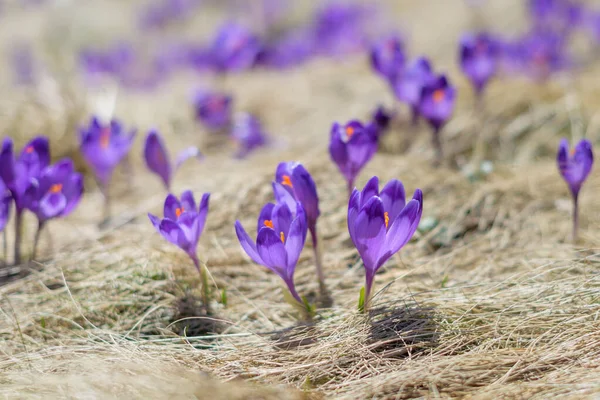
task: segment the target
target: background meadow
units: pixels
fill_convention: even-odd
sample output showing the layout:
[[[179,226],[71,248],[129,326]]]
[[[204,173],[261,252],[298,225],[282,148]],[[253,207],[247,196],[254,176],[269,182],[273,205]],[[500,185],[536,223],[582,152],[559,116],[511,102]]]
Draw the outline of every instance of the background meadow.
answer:
[[[77,209],[66,218],[54,220],[41,235],[37,261],[0,269],[0,394],[7,398],[215,398],[219,399],[420,398],[592,398],[600,393],[600,288],[599,265],[600,177],[593,169],[581,192],[579,240],[571,243],[571,198],[555,164],[559,139],[600,141],[600,63],[597,45],[583,29],[575,33],[569,48],[578,62],[541,81],[520,74],[500,73],[486,88],[484,108],[476,108],[472,88],[458,66],[458,42],[464,32],[483,30],[511,37],[528,29],[526,1],[397,0],[378,3],[380,13],[368,21],[375,34],[399,30],[410,58],[427,54],[437,71],[446,73],[457,90],[456,108],[441,135],[445,153],[443,166],[435,168],[430,129],[425,122],[411,127],[409,107],[396,102],[386,83],[371,70],[367,50],[336,57],[317,56],[286,69],[260,68],[225,74],[168,66],[156,83],[148,59],[177,60],[181,44],[208,42],[223,21],[233,18],[259,32],[265,25],[251,12],[253,3],[205,1],[157,28],[140,21],[151,2],[111,0],[81,2],[49,1],[4,2],[0,11],[0,45],[5,54],[0,69],[0,133],[12,137],[18,150],[36,134],[49,136],[53,161],[70,156],[85,179],[85,193]],[[355,185],[361,189],[374,174],[383,182],[399,178],[410,196],[417,187],[423,190],[424,209],[420,227],[412,240],[377,273],[370,319],[357,312],[358,293],[365,279],[362,262],[347,232],[347,185],[328,153],[331,124],[356,119],[367,120],[379,103],[398,112],[377,153],[360,174]],[[241,248],[233,227],[236,219],[251,229],[262,206],[273,199],[271,180],[281,161],[301,161],[315,180],[320,200],[319,232],[323,267],[333,305],[318,309],[313,323],[298,323],[294,310],[283,299],[284,285],[275,274],[251,261]],[[142,155],[145,135],[152,128],[159,130],[171,155],[196,145],[205,157],[187,162],[174,175],[170,192],[211,193],[210,209],[197,252],[208,268],[215,296],[213,317],[201,316],[200,278],[185,253],[159,237],[146,214],[161,215],[167,192],[159,178],[147,169]],[[111,183],[111,223],[102,225],[104,198],[78,149],[77,131],[93,115],[116,118],[138,133],[129,157],[132,173],[119,165]],[[211,132],[196,120],[191,98],[200,87],[232,94],[234,111],[257,114],[270,141],[241,159],[233,157],[240,144]],[[136,59],[122,81],[87,74],[78,56],[83,49],[105,48],[125,40],[133,45]],[[319,292],[311,246],[308,240],[294,274],[297,289],[313,303]],[[296,2],[280,23],[283,27],[301,23],[312,15],[312,2]],[[36,227],[35,217],[26,214],[24,235],[32,238]],[[24,241],[24,259],[30,258],[32,241]],[[23,59],[29,57],[30,74],[23,74]],[[226,304],[216,298],[225,288]],[[8,226],[8,247],[12,246],[12,229]]]

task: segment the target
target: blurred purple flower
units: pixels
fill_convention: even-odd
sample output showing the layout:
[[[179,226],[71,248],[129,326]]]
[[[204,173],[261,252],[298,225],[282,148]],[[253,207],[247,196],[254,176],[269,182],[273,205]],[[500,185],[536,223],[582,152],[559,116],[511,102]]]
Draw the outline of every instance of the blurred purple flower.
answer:
[[[538,80],[546,80],[553,73],[568,67],[571,63],[566,52],[566,45],[564,37],[556,33],[548,31],[542,32],[532,32],[524,37],[520,41],[520,59],[524,72]]]
[[[431,125],[435,131],[439,131],[444,124],[449,120],[454,110],[456,94],[456,89],[450,85],[445,75],[441,75],[423,87],[419,107],[419,112]]]
[[[146,138],[144,148],[144,159],[148,168],[160,177],[167,190],[170,190],[172,175],[186,160],[193,157],[201,159],[202,155],[196,147],[190,147],[180,152],[176,159],[175,165],[171,164],[167,150],[161,137],[156,130],[150,130]]]
[[[204,228],[209,208],[209,202],[210,194],[205,193],[202,197],[199,207],[196,209],[196,203],[192,191],[186,191],[182,193],[180,200],[172,194],[167,195],[164,205],[164,217],[162,220],[151,214],[147,215],[155,228],[166,240],[184,250],[192,260],[196,268],[200,271],[200,264],[197,254],[197,246]]]
[[[371,120],[371,124],[376,133],[378,139],[383,135],[384,135],[390,126],[391,122],[393,118],[393,113],[387,111],[384,107],[380,105],[374,110]]]
[[[32,178],[38,178],[41,173],[50,163],[50,155],[48,139],[40,136],[35,138],[25,145],[19,156],[16,159],[13,153],[13,144],[12,139],[8,137],[4,139],[0,156],[0,177],[6,186],[10,191],[15,202],[16,213],[20,215],[22,211],[26,206],[25,192],[29,183]]]
[[[494,40],[486,33],[480,33],[475,35],[468,34],[462,37],[460,44],[460,65],[463,72],[471,82],[477,95],[480,96],[486,85],[496,72],[498,57],[498,48]]]
[[[377,149],[377,137],[373,130],[366,127],[359,121],[353,120],[344,125],[334,123],[331,130],[329,148],[330,156],[346,179],[348,188],[348,193],[351,193],[357,176],[362,169],[375,153]]]
[[[230,126],[232,117],[232,97],[223,93],[206,91],[202,90],[197,92],[193,100],[193,104],[195,111],[196,118],[208,128],[212,130],[219,130],[228,128]]]
[[[301,204],[297,203],[294,215],[286,203],[273,204],[268,202],[262,209],[258,218],[256,243],[251,239],[239,221],[234,222],[236,233],[242,247],[248,256],[256,263],[264,266],[281,277],[287,286],[291,294],[300,305],[305,304],[296,290],[294,282],[294,273],[299,257],[304,246],[307,232],[307,225],[305,212]]]
[[[401,74],[406,62],[402,41],[396,33],[383,38],[378,41],[372,46],[370,56],[371,60],[371,64],[374,70],[385,79],[391,82],[395,81],[396,77]]]
[[[567,183],[574,198],[577,198],[582,185],[591,171],[593,163],[593,156],[592,145],[589,140],[581,140],[573,149],[569,150],[569,143],[567,139],[562,139],[560,143],[557,155],[557,162],[559,170],[562,176]]]
[[[70,214],[78,204],[83,194],[83,175],[75,171],[72,160],[68,159],[64,159],[53,165],[48,166],[42,170],[38,177],[31,178],[25,193],[27,208],[37,216],[40,225],[51,219],[64,217]]]
[[[279,68],[281,69],[295,66],[307,60],[313,54],[315,45],[313,38],[307,30],[303,29],[297,29],[284,34],[272,42],[266,44],[259,56],[259,63],[268,67]]]
[[[379,193],[379,178],[375,176],[369,180],[361,192],[355,188],[352,193],[349,202],[347,219],[350,236],[362,259],[365,268],[366,276],[364,303],[364,310],[367,311],[374,277],[378,269],[410,240],[417,229],[423,210],[423,196],[420,189],[416,189],[412,200],[406,203],[405,190],[401,182],[397,180],[390,180]]]
[[[34,83],[36,79],[36,72],[34,56],[31,47],[28,43],[22,42],[24,43],[16,43],[11,50],[10,58],[16,83],[22,85],[30,85]]]
[[[211,46],[210,54],[211,60],[215,68],[221,72],[230,71],[242,71],[253,67],[262,48],[262,45],[258,36],[254,35],[250,30],[240,25],[232,23],[229,23],[222,26],[218,31]]]
[[[428,59],[423,56],[414,60],[401,74],[397,76],[395,80],[391,82],[396,98],[410,106],[412,110],[413,120],[414,124],[417,119],[419,111],[419,104],[421,97],[421,92],[424,86],[430,83],[434,79],[434,75],[432,71],[431,65]]]
[[[194,8],[201,4],[201,0],[160,0],[145,6],[145,7],[140,10],[140,17],[139,24],[142,29],[158,29],[163,28],[170,23],[176,22],[184,19],[194,11]]]
[[[327,55],[336,56],[356,52],[364,49],[368,42],[368,37],[366,29],[369,19],[373,17],[373,13],[371,9],[362,5],[342,2],[330,2],[325,6],[320,8],[314,16],[313,29],[316,44],[318,47],[319,51]]]
[[[12,201],[12,197],[8,189],[0,178],[0,232],[3,231],[7,223],[10,218],[10,212]]]
[[[94,116],[90,122],[89,126],[80,129],[80,150],[84,158],[93,170],[95,175],[104,191],[106,190],[114,169],[129,152],[136,134],[134,129],[127,134],[119,121],[112,120],[109,125],[104,125]]]
[[[251,152],[258,148],[266,145],[268,141],[260,120],[254,115],[247,113],[237,115],[231,135],[232,139],[238,144],[238,150],[235,155],[236,158],[244,158]]]

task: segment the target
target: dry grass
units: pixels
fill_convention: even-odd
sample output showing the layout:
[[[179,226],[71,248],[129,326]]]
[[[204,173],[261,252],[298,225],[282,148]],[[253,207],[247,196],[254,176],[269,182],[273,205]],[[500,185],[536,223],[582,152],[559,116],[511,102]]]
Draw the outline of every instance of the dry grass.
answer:
[[[342,63],[318,60],[287,74],[256,71],[220,83],[235,93],[238,109],[258,111],[277,143],[244,161],[231,161],[228,145],[209,153],[205,163],[187,165],[178,173],[174,191],[212,192],[208,225],[199,248],[217,287],[228,289],[228,306],[217,305],[220,331],[213,335],[195,336],[194,296],[198,295],[199,279],[184,255],[157,236],[144,214],[159,211],[164,197],[158,180],[144,170],[138,145],[133,157],[136,173],[132,186],[120,175],[114,189],[117,224],[105,232],[97,230],[102,198],[91,182],[80,209],[65,221],[54,221],[42,242],[43,268],[0,288],[1,394],[7,398],[347,398],[593,398],[600,395],[600,236],[596,227],[600,218],[600,176],[594,170],[581,195],[582,229],[578,245],[567,243],[570,228],[568,191],[556,172],[554,153],[559,137],[586,135],[599,145],[597,112],[600,66],[596,65],[543,86],[515,79],[496,82],[490,89],[486,116],[473,115],[467,85],[452,66],[455,39],[468,22],[466,10],[458,5],[440,12],[433,1],[400,3],[403,19],[424,22],[407,26],[417,44],[457,81],[462,91],[456,116],[444,134],[449,167],[437,170],[430,167],[431,152],[425,126],[413,131],[400,124],[386,141],[385,151],[375,157],[361,176],[359,186],[376,173],[383,181],[397,176],[410,192],[419,186],[425,193],[425,217],[438,221],[434,229],[421,233],[376,276],[375,312],[369,321],[354,310],[364,273],[346,232],[344,183],[325,152],[330,122],[366,116],[378,101],[392,102],[383,85],[369,71],[362,58]],[[245,257],[234,235],[233,224],[236,218],[251,226],[262,204],[271,199],[270,181],[277,162],[294,159],[303,161],[318,183],[322,212],[319,223],[327,280],[336,304],[319,312],[313,326],[297,326],[291,309],[283,301],[280,280]],[[154,124],[165,134],[172,150],[203,142],[204,134],[194,123],[185,103],[191,77],[180,77],[155,94],[120,94],[115,114],[142,131]],[[85,113],[84,96],[73,90],[72,103],[55,112],[37,111],[52,123],[38,127],[52,137],[54,153],[67,154],[73,149],[64,139]],[[7,104],[2,127],[13,135],[30,136],[38,120],[27,117],[17,122],[15,110],[32,108],[30,99]],[[298,292],[313,297],[317,289],[310,250],[306,248],[297,271]],[[495,161],[492,174],[468,179],[463,171],[473,157]],[[509,6],[488,12],[497,26],[518,19]],[[398,154],[408,140],[411,148]]]

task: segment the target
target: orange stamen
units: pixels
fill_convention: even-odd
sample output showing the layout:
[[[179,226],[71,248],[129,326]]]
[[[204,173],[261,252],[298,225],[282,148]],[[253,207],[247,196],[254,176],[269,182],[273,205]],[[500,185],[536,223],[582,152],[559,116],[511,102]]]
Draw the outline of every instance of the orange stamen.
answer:
[[[574,156],[576,151],[575,147],[571,148],[569,152],[570,154],[570,156]]]
[[[28,146],[27,148],[26,146],[25,152],[29,154],[33,152],[34,150],[33,146]]]
[[[437,89],[439,90],[435,90],[433,94],[433,101],[437,103],[443,100],[445,96],[445,93],[443,89]]]
[[[183,207],[179,208],[176,208],[175,213],[177,218],[179,218],[181,214],[185,211]]]
[[[280,232],[280,238],[283,244],[284,242],[285,244],[285,236],[283,232]]]
[[[107,128],[103,128],[103,129],[100,136],[100,144],[103,149],[105,149],[109,146],[110,142],[110,135],[111,133],[110,128],[106,127]]]
[[[50,191],[52,193],[58,193],[62,191],[63,185],[59,183],[60,184],[55,184],[51,186]]]
[[[265,220],[264,222],[264,226],[268,227],[272,229],[274,229],[274,226],[272,220]]]
[[[287,175],[283,175],[281,184],[294,188],[293,187],[290,177]]]
[[[389,216],[388,212],[384,212],[384,216],[386,229],[388,228],[389,224]]]
[[[347,128],[346,126],[345,132],[346,130],[346,134],[348,138],[351,138],[355,132],[354,133],[354,128],[350,126],[348,126]]]

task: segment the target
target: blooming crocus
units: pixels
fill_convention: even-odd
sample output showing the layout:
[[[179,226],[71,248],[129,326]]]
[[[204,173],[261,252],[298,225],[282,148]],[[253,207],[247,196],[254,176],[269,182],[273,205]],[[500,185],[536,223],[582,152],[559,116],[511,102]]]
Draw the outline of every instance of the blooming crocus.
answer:
[[[238,150],[235,155],[236,158],[244,158],[252,151],[267,144],[267,137],[263,129],[261,121],[259,120],[257,116],[247,113],[241,113],[236,116],[233,129],[231,133],[231,137],[238,146]]]
[[[412,111],[412,123],[416,124],[419,114],[419,103],[421,96],[421,92],[423,87],[431,82],[434,78],[430,62],[425,57],[419,57],[410,64],[391,82],[394,92],[396,98],[410,106]]]
[[[222,26],[218,31],[213,41],[211,48],[211,60],[214,66],[217,70],[222,72],[233,71],[242,71],[253,67],[261,50],[262,45],[258,37],[245,27],[234,23],[229,23]]]
[[[592,143],[588,140],[581,140],[573,149],[569,150],[569,144],[567,139],[563,139],[560,143],[557,155],[557,161],[559,170],[563,178],[567,183],[571,192],[573,203],[573,227],[572,238],[574,242],[577,238],[578,222],[579,217],[578,206],[578,200],[579,192],[584,182],[592,169],[593,161]]]
[[[404,185],[398,180],[390,180],[379,193],[379,178],[375,176],[369,180],[361,192],[355,188],[352,193],[349,202],[347,219],[350,236],[362,259],[365,268],[366,278],[362,310],[367,311],[374,277],[378,269],[410,240],[417,229],[423,211],[423,196],[420,189],[416,189],[412,200],[406,202]]]
[[[209,129],[216,131],[229,128],[232,117],[232,97],[223,93],[204,91],[198,91],[194,97],[193,104],[196,118]]]
[[[377,149],[377,138],[372,129],[363,125],[360,121],[354,120],[344,125],[334,123],[331,130],[329,149],[330,155],[347,181],[348,193],[351,193],[357,176],[362,169],[375,153]]]
[[[429,123],[433,130],[432,142],[436,153],[436,163],[440,163],[442,159],[443,155],[442,147],[440,137],[440,132],[442,128],[452,115],[455,103],[456,91],[454,87],[450,85],[445,75],[441,75],[422,89],[421,98],[419,106],[419,112]]]
[[[372,68],[385,79],[391,82],[395,80],[397,75],[401,72],[404,67],[406,61],[403,49],[403,45],[398,35],[390,35],[376,42],[372,47],[370,56]]]
[[[306,303],[296,291],[294,280],[294,274],[297,263],[305,242],[307,231],[306,215],[303,206],[298,202],[295,207],[295,216],[286,203],[268,203],[262,209],[259,215],[257,229],[257,241],[252,240],[239,221],[236,221],[235,226],[236,233],[242,247],[248,256],[255,262],[266,267],[283,279],[293,297],[300,307],[306,307]]]
[[[480,99],[483,91],[488,82],[494,75],[496,71],[498,54],[497,47],[493,39],[487,33],[482,33],[475,35],[466,35],[461,39],[460,46],[460,65],[463,72],[471,82],[473,86],[478,99]]]
[[[295,208],[296,203],[300,203],[305,211],[308,229],[311,234],[318,279],[320,287],[321,294],[324,298],[327,292],[318,247],[317,220],[320,214],[319,205],[319,200],[315,183],[312,177],[302,164],[295,162],[282,162],[277,167],[273,184],[274,191],[277,202],[287,204],[290,211]]]
[[[199,207],[197,207],[192,191],[184,191],[179,200],[175,195],[170,194],[166,197],[164,205],[163,219],[162,220],[152,214],[147,215],[155,228],[166,240],[182,249],[189,256],[200,275],[202,283],[203,302],[207,310],[209,309],[209,298],[208,277],[206,267],[199,259],[197,255],[197,246],[204,228],[209,208],[209,203],[210,193],[203,194]]]
[[[161,178],[166,189],[170,190],[172,175],[186,160],[193,157],[201,159],[202,155],[196,147],[190,147],[180,152],[176,159],[175,165],[171,164],[168,153],[161,137],[156,130],[151,130],[146,137],[144,148],[144,157],[147,167]]]
[[[25,193],[29,183],[32,178],[37,178],[40,174],[50,163],[50,156],[48,139],[45,137],[36,137],[25,145],[19,156],[15,158],[13,151],[13,141],[9,138],[4,139],[0,153],[0,177],[10,192],[15,204],[15,236],[14,259],[14,264],[20,264],[21,256],[22,215],[27,203]]]
[[[40,235],[42,230],[47,222],[52,219],[65,217],[71,213],[77,206],[82,196],[84,188],[82,174],[76,172],[72,161],[68,159],[60,161],[53,165],[48,166],[42,170],[38,177],[31,178],[25,193],[25,200],[27,204],[27,208],[35,214],[38,220],[38,226],[34,241],[32,258],[35,258]]]
[[[80,129],[80,150],[84,158],[92,169],[99,183],[100,188],[105,197],[105,217],[108,218],[109,214],[109,203],[108,186],[112,175],[115,168],[129,152],[136,134],[134,130],[127,133],[118,121],[113,120],[107,125],[102,124],[96,117],[93,117],[88,127]]]

